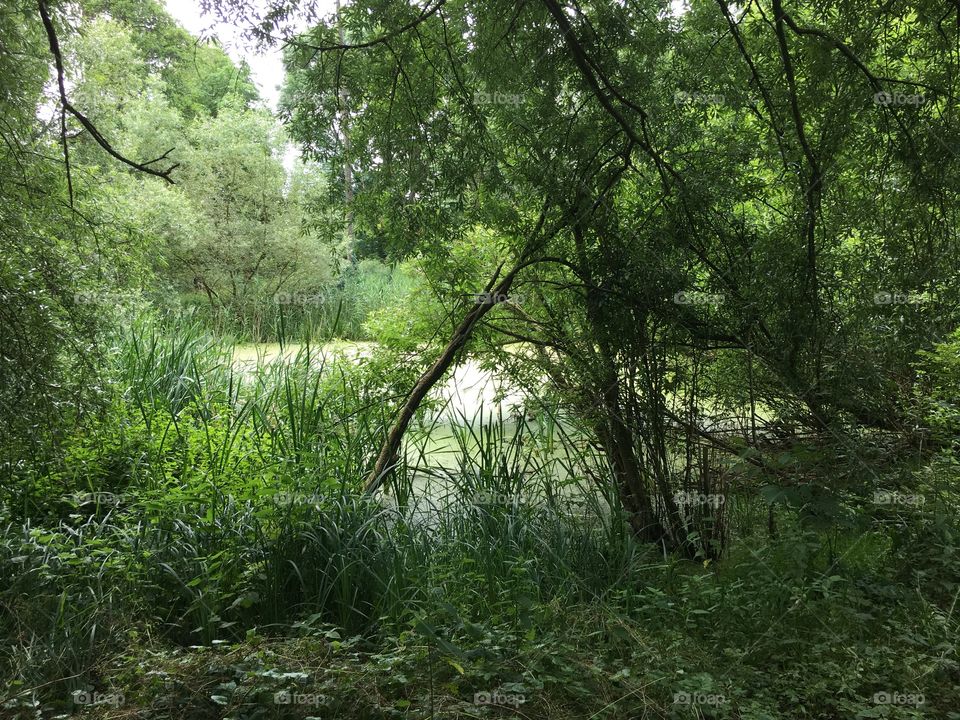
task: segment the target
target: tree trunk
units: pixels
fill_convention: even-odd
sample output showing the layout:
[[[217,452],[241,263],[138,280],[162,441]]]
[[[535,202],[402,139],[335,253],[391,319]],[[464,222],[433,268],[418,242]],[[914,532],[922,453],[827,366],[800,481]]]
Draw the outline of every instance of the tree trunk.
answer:
[[[375,465],[367,477],[364,488],[366,492],[372,493],[379,487],[394,468],[404,433],[424,398],[450,367],[458,352],[467,342],[476,324],[496,303],[495,298],[507,295],[517,272],[522,265],[518,265],[494,286],[501,269],[502,264],[485,289],[485,294],[491,298],[491,302],[479,302],[467,314],[458,326],[440,356],[419,379],[404,403],[382,446]]]

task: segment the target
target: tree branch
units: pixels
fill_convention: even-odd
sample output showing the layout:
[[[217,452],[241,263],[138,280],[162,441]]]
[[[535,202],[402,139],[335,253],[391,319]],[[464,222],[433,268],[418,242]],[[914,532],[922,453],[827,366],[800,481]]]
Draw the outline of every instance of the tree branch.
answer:
[[[129,159],[113,148],[89,119],[70,103],[66,93],[64,64],[62,54],[56,32],[48,11],[46,0],[38,0],[38,8],[47,36],[51,53],[54,58],[57,74],[58,87],[62,110],[74,116],[100,146],[110,155],[121,162],[141,172],[162,178],[170,184],[174,184],[169,174],[180,164],[176,163],[164,170],[156,170],[148,166],[163,160],[167,160],[172,149],[160,156],[146,163],[139,163]],[[70,172],[65,123],[61,116],[61,132],[67,169],[68,185],[72,201],[72,182]]]
[[[573,59],[584,79],[603,108],[617,123],[623,130],[633,145],[639,146],[650,157],[661,176],[664,186],[669,186],[665,173],[669,173],[677,182],[681,179],[676,171],[656,150],[650,141],[646,126],[647,115],[644,110],[629,100],[616,90],[587,54],[575,34],[567,16],[556,0],[543,0],[545,6],[556,22]],[[638,134],[633,126],[613,103],[601,85],[601,81],[610,94],[640,116],[642,132]]]
[[[331,45],[320,46],[298,40],[294,41],[288,40],[288,44],[294,44],[300,47],[310,48],[314,51],[311,60],[318,54],[328,52],[353,50],[370,48],[386,43],[420,24],[439,11],[447,0],[438,0],[434,6],[424,8],[415,19],[396,29],[374,39],[365,42],[351,44],[342,42]]]

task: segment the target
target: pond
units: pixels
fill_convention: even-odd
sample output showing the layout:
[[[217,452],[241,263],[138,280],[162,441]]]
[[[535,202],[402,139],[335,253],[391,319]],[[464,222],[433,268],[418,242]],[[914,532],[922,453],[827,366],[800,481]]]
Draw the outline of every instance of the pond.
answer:
[[[579,446],[585,445],[585,438],[576,435],[567,425],[542,416],[524,416],[524,392],[493,370],[482,367],[476,360],[468,358],[450,371],[445,379],[432,390],[431,398],[439,401],[439,409],[431,413],[420,423],[411,424],[404,442],[404,453],[412,472],[412,493],[435,499],[446,495],[456,486],[496,483],[498,476],[538,477],[559,489],[573,479],[575,461],[568,452],[570,443],[560,442],[565,436]],[[263,343],[237,346],[233,354],[234,368],[244,372],[280,360],[293,360],[302,347],[296,344]],[[336,356],[358,359],[372,353],[376,343],[338,341],[325,344],[318,353],[317,366]]]
[[[440,400],[443,405],[438,419],[441,424],[448,424],[464,418],[472,419],[480,414],[507,417],[515,416],[523,407],[523,392],[502,378],[498,378],[494,371],[484,369],[474,359],[468,359],[455,367],[448,377],[434,389],[431,397]],[[296,357],[302,346],[298,344],[259,343],[236,346],[233,356],[234,367],[240,371],[249,371],[260,365],[266,365],[281,359],[289,361]],[[324,344],[318,354],[318,365],[336,356],[340,356],[355,360],[368,355],[375,349],[377,343],[336,341]]]

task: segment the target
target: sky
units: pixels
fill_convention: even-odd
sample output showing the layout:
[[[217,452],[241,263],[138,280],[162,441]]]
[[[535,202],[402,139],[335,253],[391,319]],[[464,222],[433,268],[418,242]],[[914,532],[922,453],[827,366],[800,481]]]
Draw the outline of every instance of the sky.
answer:
[[[166,9],[184,27],[195,36],[216,37],[224,49],[235,62],[246,60],[262,96],[270,108],[275,111],[279,97],[279,87],[283,81],[284,73],[280,47],[272,48],[266,51],[258,51],[247,41],[242,38],[240,30],[229,25],[217,22],[214,16],[201,14],[200,3],[193,0],[165,0]],[[332,13],[334,9],[334,0],[319,0],[316,4],[320,15]],[[263,0],[257,0],[256,5],[264,5]]]

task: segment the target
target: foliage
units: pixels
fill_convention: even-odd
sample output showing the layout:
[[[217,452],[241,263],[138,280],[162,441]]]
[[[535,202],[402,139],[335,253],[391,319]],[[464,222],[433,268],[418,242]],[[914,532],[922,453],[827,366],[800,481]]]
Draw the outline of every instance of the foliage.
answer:
[[[204,2],[256,40],[284,43],[288,77],[278,119],[259,100],[247,66],[178,27],[158,0],[51,0],[0,7],[0,678],[0,717],[203,718],[359,717],[956,718],[960,689],[957,655],[960,345],[957,283],[956,10],[928,2],[866,6],[837,1],[542,3],[358,0],[289,32],[298,3]],[[524,389],[522,408],[452,418],[440,392],[427,394],[377,495],[360,491],[401,405],[425,370],[453,356]],[[135,171],[118,157],[176,162],[171,184]]]

